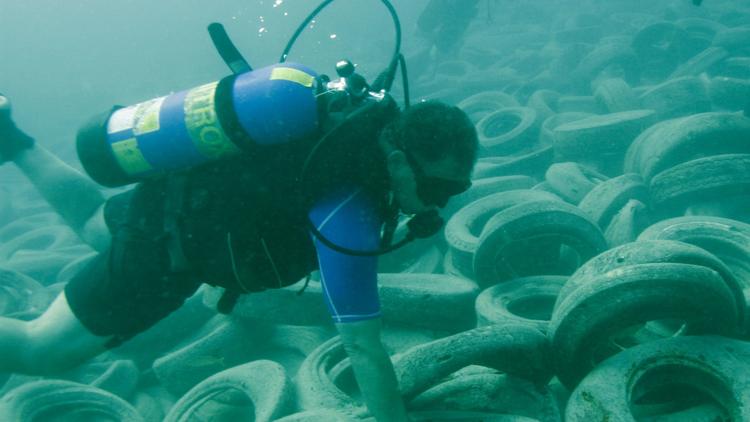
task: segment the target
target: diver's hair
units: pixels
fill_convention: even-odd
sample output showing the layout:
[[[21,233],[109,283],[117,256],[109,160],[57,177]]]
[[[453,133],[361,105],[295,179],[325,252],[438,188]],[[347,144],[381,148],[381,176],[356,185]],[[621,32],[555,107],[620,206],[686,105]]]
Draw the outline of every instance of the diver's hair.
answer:
[[[471,169],[477,160],[478,148],[478,140],[475,127],[465,112],[458,108],[438,101],[427,101],[413,105],[402,114],[391,129],[395,146],[399,147],[428,162],[438,161],[452,155],[460,165],[467,169]]]

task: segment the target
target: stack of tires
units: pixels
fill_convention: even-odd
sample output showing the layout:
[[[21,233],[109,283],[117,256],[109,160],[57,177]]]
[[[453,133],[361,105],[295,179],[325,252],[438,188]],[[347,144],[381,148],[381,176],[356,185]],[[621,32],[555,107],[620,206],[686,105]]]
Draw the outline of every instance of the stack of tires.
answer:
[[[635,421],[750,420],[750,88],[750,5],[728,0],[707,0],[699,9],[688,1],[619,3],[588,0],[571,4],[515,3],[499,13],[493,2],[484,2],[460,49],[448,59],[425,48],[410,62],[414,99],[441,99],[462,108],[476,125],[481,147],[471,189],[452,199],[444,211],[448,223],[441,234],[380,258],[380,296],[383,313],[383,344],[392,358],[406,405],[416,421]],[[205,287],[153,328],[95,360],[57,377],[9,375],[0,378],[0,420],[47,420],[52,417],[85,417],[119,421],[276,420],[288,422],[370,420],[351,367],[325,306],[322,285],[314,278],[300,295],[304,283],[241,298],[230,316],[215,313],[221,290]],[[93,254],[30,189],[0,187],[0,315],[27,320],[37,317]]]

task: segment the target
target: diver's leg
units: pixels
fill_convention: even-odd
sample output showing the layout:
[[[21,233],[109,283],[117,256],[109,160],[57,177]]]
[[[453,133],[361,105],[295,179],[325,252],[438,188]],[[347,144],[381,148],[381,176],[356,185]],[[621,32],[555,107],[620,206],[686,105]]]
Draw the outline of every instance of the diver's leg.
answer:
[[[0,317],[0,372],[14,372],[37,375],[49,375],[74,367],[105,351],[109,337],[101,337],[90,333],[73,314],[64,292],[62,292],[42,315],[31,321],[23,321]]]
[[[96,184],[81,173],[41,146],[37,144],[20,152],[15,157],[14,162],[55,210],[83,240],[88,242],[90,237],[106,234],[106,227],[102,224],[98,227],[105,230],[100,233],[87,233],[86,229],[90,232],[97,226],[89,221],[94,217],[100,218],[101,208],[105,201],[104,196]]]
[[[87,242],[91,238],[100,240],[102,233],[99,232],[104,225],[88,222],[92,217],[96,217],[105,199],[97,185],[46,149],[34,142],[33,138],[17,127],[12,118],[10,102],[0,93],[0,164],[12,160],[30,180],[40,193],[82,239]]]

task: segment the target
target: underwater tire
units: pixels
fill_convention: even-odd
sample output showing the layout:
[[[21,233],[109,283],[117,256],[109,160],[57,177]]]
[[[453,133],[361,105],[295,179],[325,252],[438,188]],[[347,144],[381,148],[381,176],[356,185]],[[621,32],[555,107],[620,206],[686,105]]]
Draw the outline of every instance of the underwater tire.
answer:
[[[67,226],[58,225],[37,227],[13,238],[3,241],[0,245],[0,261],[6,261],[12,258],[13,254],[21,250],[33,250],[54,251],[61,248],[74,245],[80,243]]]
[[[571,75],[572,80],[580,87],[586,86],[591,81],[597,79],[598,75],[606,68],[615,65],[620,66],[624,73],[624,79],[630,84],[636,84],[640,79],[640,70],[637,64],[637,58],[634,52],[629,46],[618,43],[600,43],[582,59]]]
[[[639,173],[646,181],[650,181],[656,174],[692,159],[704,157],[712,155],[750,153],[750,118],[734,113],[713,112],[697,114],[678,119],[674,119],[661,122],[644,131],[633,143],[627,153],[625,172]]]
[[[674,79],[687,76],[697,76],[706,71],[729,56],[729,52],[721,47],[709,47],[679,66],[670,76],[669,79]]]
[[[638,174],[628,173],[602,182],[598,184],[592,189],[588,193],[580,202],[578,206],[582,211],[586,212],[601,229],[605,230],[617,212],[625,206],[629,200],[634,199],[644,203],[649,203],[649,194],[648,189],[643,180]]]
[[[536,385],[528,381],[486,370],[482,373],[453,374],[450,379],[435,386],[420,394],[408,404],[408,408],[414,410],[454,410],[487,412],[528,417],[541,422],[561,422],[560,411],[552,394],[546,387]]]
[[[657,22],[642,28],[634,35],[631,45],[644,72],[648,72],[645,77],[655,80],[660,80],[666,77],[677,68],[681,60],[687,58],[690,39],[689,34],[683,29],[671,22]]]
[[[526,106],[533,109],[537,112],[540,121],[544,121],[551,116],[557,114],[557,102],[561,95],[561,94],[555,91],[547,89],[542,89],[534,92],[529,98]]]
[[[322,421],[331,422],[356,422],[360,419],[353,419],[353,418],[340,413],[332,409],[316,409],[295,413],[278,419],[274,422],[318,422]]]
[[[711,111],[711,102],[704,81],[696,77],[691,76],[681,77],[682,78],[671,79],[642,93],[639,98],[643,107],[647,109],[651,109],[656,111],[658,120],[670,119],[685,116]]]
[[[594,115],[600,114],[604,112],[597,102],[594,96],[578,96],[569,95],[565,96],[562,96],[558,99],[557,104],[559,113],[586,113]]]
[[[535,272],[530,274],[517,272],[513,265],[509,263],[505,250],[516,243],[515,253],[517,257],[526,249],[518,247],[517,242],[531,242],[529,248],[538,248],[539,242],[543,239],[555,244],[565,244],[577,252],[580,262],[584,262],[596,255],[606,250],[606,241],[600,229],[584,213],[574,206],[560,201],[532,201],[513,206],[494,215],[487,223],[482,231],[474,257],[473,266],[476,281],[482,288],[517,277],[540,274]],[[543,263],[535,259],[528,271],[545,271]],[[553,267],[561,263],[552,262]],[[570,274],[566,272],[558,275]]]
[[[616,247],[637,240],[642,231],[646,229],[651,223],[651,217],[649,209],[645,204],[635,199],[631,199],[613,216],[608,226],[606,227],[604,235],[610,248]]]
[[[739,221],[719,217],[703,216],[684,216],[660,221],[644,230],[638,237],[638,241],[657,240],[666,240],[677,241],[693,245],[703,249],[716,256],[729,268],[736,278],[740,286],[745,288],[750,287],[750,225]],[[735,294],[739,295],[738,288],[732,287]]]
[[[679,319],[698,326],[698,333],[709,334],[730,335],[737,330],[737,314],[735,297],[717,272],[703,266],[685,264],[659,263],[621,267],[598,276],[558,301],[549,326],[548,334],[554,350],[557,364],[557,375],[561,382],[571,389],[600,361],[616,353],[618,349],[608,340],[620,330],[650,321],[665,319]]]
[[[649,188],[656,209],[670,209],[688,207],[695,199],[708,200],[720,200],[731,195],[744,194],[750,192],[750,154],[725,154],[696,159],[677,165],[654,176],[651,180]]]
[[[354,415],[362,405],[336,385],[336,380],[331,375],[332,370],[348,357],[339,335],[323,343],[309,354],[300,367],[295,377],[295,383],[298,405],[301,410],[334,409],[348,415]]]
[[[75,382],[92,386],[114,394],[125,400],[130,400],[136,390],[140,376],[140,370],[132,360],[124,360],[123,359],[105,362],[91,362],[76,368],[70,376],[66,377]]]
[[[617,78],[613,78],[604,80],[598,83],[594,92],[594,97],[601,108],[608,111],[610,113],[614,113],[635,110],[641,108],[638,98],[631,87],[624,80]]]
[[[741,284],[730,268],[719,258],[701,247],[675,240],[645,240],[643,234],[637,242],[630,243],[610,249],[586,262],[571,276],[559,292],[555,309],[559,306],[566,298],[576,290],[588,285],[602,275],[616,270],[622,267],[646,264],[659,264],[670,263],[704,267],[720,275],[723,282],[733,294],[735,306],[738,314],[738,321],[742,321],[743,313],[743,300]]]
[[[544,334],[525,324],[507,323],[509,324],[480,327],[414,347],[394,357],[394,366],[402,393],[407,402],[436,384],[444,377],[460,369],[470,365],[479,365],[495,369],[504,373],[537,383],[546,384],[553,377],[552,354]]]
[[[685,383],[715,399],[719,403],[729,406],[727,410],[731,420],[750,420],[750,378],[736,375],[749,372],[750,348],[746,342],[714,336],[700,337],[680,337],[661,340],[628,349],[603,362],[588,375],[573,392],[567,406],[565,420],[572,422],[610,420],[634,420],[630,408],[636,388],[647,380],[667,382],[665,377],[672,376],[672,383]]]
[[[475,326],[474,302],[481,291],[472,280],[441,274],[379,274],[379,296],[385,323],[397,325],[445,331],[462,331]]]
[[[451,198],[445,209],[444,215],[454,215],[457,211],[475,201],[495,193],[514,190],[530,189],[536,182],[532,177],[520,175],[514,176],[500,176],[480,178],[473,178],[472,185],[469,190]]]
[[[541,126],[539,140],[542,145],[549,145],[553,144],[554,136],[554,130],[561,125],[585,118],[593,116],[593,113],[581,112],[567,112],[555,114],[549,117],[544,120]]]
[[[576,205],[598,184],[609,179],[608,177],[586,166],[573,162],[553,163],[548,169],[545,175],[545,180],[557,195],[567,202]]]
[[[553,160],[554,152],[551,145],[541,145],[529,151],[521,152],[515,155],[511,155],[503,157],[487,157],[479,159],[474,171],[474,177],[480,178],[493,177],[516,175],[523,175],[540,179]]]
[[[256,332],[251,333],[240,323],[220,315],[208,322],[197,336],[187,343],[155,360],[152,365],[152,370],[155,376],[168,391],[176,396],[181,396],[211,375],[246,361],[248,350],[252,350],[254,340],[258,341],[262,333]]]
[[[720,109],[727,110],[731,112],[737,111],[741,111],[747,106],[748,98],[750,98],[750,80],[746,79],[732,78],[720,76],[712,78],[709,82],[708,87],[709,96],[715,108]]]
[[[558,126],[554,131],[554,147],[556,156],[574,161],[585,162],[592,160],[599,161],[606,157],[611,157],[616,162],[621,160],[621,156],[627,149],[633,140],[647,127],[651,125],[655,117],[653,110],[633,110],[630,111],[593,116]],[[609,164],[608,169],[615,174],[619,173],[618,169]]]
[[[536,143],[538,134],[538,116],[536,110],[526,107],[507,107],[493,112],[482,118],[476,125],[481,151],[480,155],[487,156],[500,155],[517,152],[532,146]]]
[[[60,218],[55,212],[43,212],[16,219],[0,228],[0,246],[1,244],[40,227],[63,224]]]
[[[106,420],[122,421],[143,422],[143,418],[131,404],[113,394],[94,387],[69,381],[57,380],[41,380],[25,384],[10,391],[0,399],[0,420],[7,421],[26,421],[49,420],[50,416],[60,417],[60,413],[71,411],[78,415],[98,416]]]
[[[285,414],[291,408],[293,388],[284,368],[276,362],[265,360],[259,360],[234,367],[212,375],[197,385],[178,400],[166,416],[163,422],[184,422],[193,420],[195,410],[214,395],[230,389],[239,391],[252,401],[255,421],[262,422],[270,422]]]
[[[511,190],[490,195],[470,203],[453,214],[446,224],[444,231],[445,238],[452,255],[452,264],[460,273],[470,275],[474,274],[473,267],[474,254],[478,246],[483,226],[494,214],[510,207],[524,202],[542,200],[554,201],[559,199],[551,193],[528,190]]]
[[[505,92],[499,91],[485,91],[473,95],[463,100],[457,104],[457,107],[464,111],[475,124],[487,115],[500,109],[510,107],[516,107],[520,105],[515,98]]]
[[[549,323],[557,296],[568,277],[564,276],[534,276],[520,278],[505,282],[486,289],[476,298],[477,327],[496,324],[503,324],[509,321],[524,323],[531,325],[545,334]]]
[[[24,315],[33,316],[40,315],[46,308],[51,298],[46,292],[44,287],[38,282],[30,277],[19,272],[0,267],[0,315],[11,318],[24,319]]]

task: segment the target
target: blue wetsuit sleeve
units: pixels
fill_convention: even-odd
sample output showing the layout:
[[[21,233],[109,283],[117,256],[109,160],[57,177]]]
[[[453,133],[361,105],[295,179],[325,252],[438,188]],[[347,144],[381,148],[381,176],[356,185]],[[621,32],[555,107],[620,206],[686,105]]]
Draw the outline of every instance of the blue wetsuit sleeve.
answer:
[[[377,284],[377,257],[363,257],[344,254],[331,249],[313,236],[318,258],[322,287],[326,303],[335,322],[351,322],[380,317],[380,307]],[[340,190],[323,198],[311,210],[309,215],[316,228],[328,239],[338,245],[355,250],[376,250],[379,246],[382,220],[376,211],[375,202],[359,187]]]

